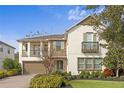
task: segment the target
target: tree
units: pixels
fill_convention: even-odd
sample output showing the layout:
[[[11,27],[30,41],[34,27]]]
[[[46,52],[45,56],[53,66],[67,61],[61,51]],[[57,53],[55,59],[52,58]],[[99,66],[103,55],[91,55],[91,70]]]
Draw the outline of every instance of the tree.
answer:
[[[107,68],[116,69],[116,76],[119,77],[119,69],[124,67],[124,49],[120,48],[116,46],[115,48],[115,46],[111,47],[112,46],[108,47],[108,53],[107,51],[106,55],[103,60],[103,63]]]
[[[124,6],[116,6],[112,5],[114,6],[104,6],[104,10],[99,14],[95,13],[93,16],[95,20],[92,24],[96,30],[97,30],[99,35],[100,35],[100,39],[104,39],[107,43],[115,42],[117,44],[124,46],[124,37],[123,39],[124,35],[124,19],[123,21],[124,17],[123,19],[124,10]],[[92,9],[96,10],[99,6],[87,6],[86,10],[87,9]]]
[[[48,74],[52,72],[53,71],[54,63],[52,59],[52,58],[54,54],[54,50],[52,48],[49,52],[47,48],[44,47],[46,47],[45,45],[42,49],[42,54],[41,58],[46,71],[46,74]]]
[[[124,65],[124,64],[123,60],[124,62],[123,56],[124,52],[122,51],[124,51],[123,46],[124,48],[124,7],[122,4],[121,6],[117,5],[116,6],[114,5],[110,6],[110,5],[108,6],[104,6],[104,10],[100,13],[94,13],[93,18],[96,20],[92,23],[92,27],[93,26],[95,30],[97,30],[99,37],[100,35],[100,40],[105,40],[106,42],[106,44],[101,44],[104,48],[108,49],[108,51],[105,58],[102,60],[104,60],[103,64],[106,66],[111,68],[111,67],[116,69],[116,74],[117,78],[119,76],[118,73],[120,66],[121,63],[121,66]],[[86,9],[91,9],[95,10],[101,6],[87,6]]]

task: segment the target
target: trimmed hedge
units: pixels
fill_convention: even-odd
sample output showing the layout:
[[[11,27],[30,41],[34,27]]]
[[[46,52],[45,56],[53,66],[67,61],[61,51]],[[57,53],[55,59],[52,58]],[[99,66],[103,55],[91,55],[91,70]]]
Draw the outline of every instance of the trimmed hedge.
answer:
[[[92,72],[87,71],[83,71],[79,74],[79,78],[82,79],[87,79],[98,78],[102,78],[103,76],[104,75],[100,72],[102,71],[90,71]]]
[[[0,79],[3,78],[4,78],[5,74],[3,70],[0,70]]]
[[[21,72],[17,69],[9,69],[11,70],[7,70],[6,73],[7,76],[13,76],[21,74],[19,73]]]
[[[39,74],[35,76],[31,79],[30,83],[30,87],[33,88],[57,88],[61,87],[63,82],[63,78],[59,75],[41,75]]]
[[[21,74],[19,70],[17,69],[12,69],[8,70],[4,71],[6,70],[0,70],[0,79],[4,78],[5,77],[13,76]]]

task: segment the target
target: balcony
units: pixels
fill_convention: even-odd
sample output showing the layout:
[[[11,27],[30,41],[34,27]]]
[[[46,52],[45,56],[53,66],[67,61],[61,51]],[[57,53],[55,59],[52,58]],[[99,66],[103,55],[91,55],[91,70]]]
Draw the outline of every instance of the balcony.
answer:
[[[99,51],[99,43],[97,42],[82,42],[82,52],[85,53],[98,53]]]
[[[62,56],[60,57],[64,56],[62,57],[66,56],[66,50],[58,50],[60,51],[55,51],[53,52],[53,56],[59,57]]]

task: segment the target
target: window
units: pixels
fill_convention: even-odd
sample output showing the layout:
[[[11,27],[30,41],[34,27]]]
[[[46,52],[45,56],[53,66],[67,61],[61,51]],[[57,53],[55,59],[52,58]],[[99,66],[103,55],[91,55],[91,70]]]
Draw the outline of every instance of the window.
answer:
[[[61,49],[61,41],[56,41],[56,49],[59,50]]]
[[[8,50],[8,54],[10,54],[10,50]]]
[[[93,40],[93,33],[86,33],[86,41],[88,42],[92,42]]]
[[[0,48],[0,52],[3,52],[3,48]]]
[[[101,64],[102,60],[101,58],[78,58],[78,69],[79,71],[84,70],[101,70],[102,66]]]
[[[78,58],[78,68],[81,70],[85,69],[85,63],[84,58],[80,58],[79,60]]]
[[[25,52],[26,51],[28,50],[28,45],[26,44],[24,44],[22,48]]]
[[[59,71],[63,70],[63,60],[57,60],[57,70]]]
[[[53,44],[53,49],[57,50],[61,50],[64,49],[64,41],[54,41]]]
[[[98,59],[95,59],[94,64],[94,68],[97,70],[102,68],[101,60],[102,61],[99,57]]]
[[[37,57],[40,56],[40,45],[36,43],[31,43],[31,47],[30,52],[31,53],[30,56],[35,57],[33,56]]]
[[[92,58],[90,59],[85,59],[86,61],[86,69],[93,69],[93,59]]]

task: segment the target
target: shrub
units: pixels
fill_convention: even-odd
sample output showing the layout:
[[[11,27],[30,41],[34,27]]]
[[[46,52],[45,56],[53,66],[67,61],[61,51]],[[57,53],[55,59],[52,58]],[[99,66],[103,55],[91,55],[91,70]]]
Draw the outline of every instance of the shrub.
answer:
[[[90,76],[93,78],[101,78],[102,77],[102,73],[99,71],[95,71],[91,72]]]
[[[93,78],[102,78],[102,74],[101,71],[91,71],[93,72],[87,71],[81,71],[80,75],[79,73],[79,78],[87,78],[85,79],[90,78],[90,79]]]
[[[13,63],[14,67],[13,69],[17,69],[20,74],[21,74],[22,70],[21,68],[21,64],[16,60],[15,59]]]
[[[58,88],[62,86],[63,80],[61,76],[57,75],[43,75],[39,76],[40,75],[33,77],[30,82],[30,87],[33,88]]]
[[[83,71],[79,74],[80,78],[90,78],[90,72],[88,71]]]
[[[2,77],[3,79],[5,75],[4,71],[0,70],[0,80]]]
[[[18,69],[9,69],[11,70],[7,70],[6,73],[7,76],[14,76],[20,74],[20,73]]]
[[[85,71],[81,71],[80,75],[79,73],[80,78],[84,78],[85,76]]]
[[[114,75],[113,70],[109,69],[110,68],[105,68],[107,69],[104,69],[103,73],[104,77],[110,77]]]
[[[58,75],[62,77],[63,83],[62,81],[62,86],[66,86],[69,85],[69,82],[67,81],[72,80],[71,72],[67,73],[68,72],[61,72],[57,71],[51,74],[54,75]]]
[[[9,69],[13,69],[14,67],[13,60],[9,58],[7,58],[3,60],[3,68],[8,70]]]
[[[14,60],[7,58],[3,61],[3,68],[7,70],[14,69],[16,69],[16,72],[18,69],[18,74],[21,74],[22,69],[21,68],[21,64],[16,60]]]

